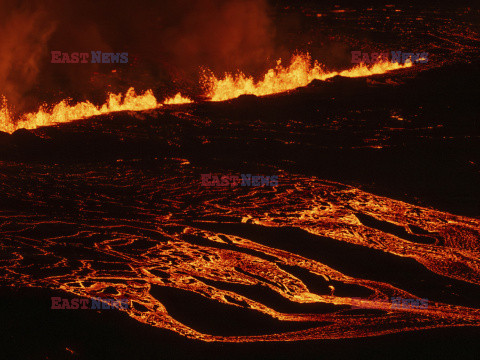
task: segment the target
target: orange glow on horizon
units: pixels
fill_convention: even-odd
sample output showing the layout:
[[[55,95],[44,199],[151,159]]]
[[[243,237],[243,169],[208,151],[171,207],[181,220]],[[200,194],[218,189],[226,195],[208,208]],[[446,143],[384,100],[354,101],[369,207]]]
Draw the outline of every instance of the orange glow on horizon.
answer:
[[[262,80],[257,82],[251,76],[247,76],[241,72],[235,75],[227,73],[223,79],[219,79],[212,74],[205,74],[203,80],[203,84],[209,98],[213,101],[223,101],[231,99],[247,94],[252,94],[258,96],[262,96],[284,92],[308,85],[312,80],[326,80],[337,75],[348,77],[360,77],[378,74],[382,74],[386,72],[412,66],[412,62],[408,62],[403,65],[398,63],[384,62],[375,64],[369,67],[365,64],[360,64],[350,69],[339,72],[331,72],[324,70],[323,66],[315,60],[313,63],[309,54],[298,54],[293,56],[289,66],[285,67],[281,65],[281,60],[277,60],[277,65],[274,69],[269,69]]]
[[[226,73],[224,79],[219,79],[214,75],[205,73],[201,82],[209,101],[223,101],[235,98],[247,94],[262,96],[284,92],[308,85],[312,80],[324,80],[339,75],[346,77],[360,77],[374,75],[412,66],[412,63],[401,64],[388,62],[378,63],[369,67],[364,64],[360,64],[350,69],[339,72],[326,71],[321,64],[316,61],[312,62],[310,54],[297,54],[292,57],[290,65],[284,67],[279,59],[276,67],[267,71],[263,79],[257,82],[252,77],[240,72],[235,75]],[[0,106],[0,131],[11,133],[19,129],[34,129],[41,126],[47,126],[103,114],[120,111],[138,111],[158,108],[164,105],[184,104],[194,102],[189,98],[178,94],[159,103],[155,97],[151,89],[138,96],[132,86],[124,95],[109,93],[107,101],[102,106],[96,106],[89,101],[81,102],[70,106],[69,100],[63,100],[51,108],[45,104],[36,112],[28,113],[15,118],[7,105],[7,100],[3,96]]]
[[[88,101],[82,102],[72,105],[69,104],[68,100],[64,100],[55,105],[52,110],[48,111],[46,105],[42,106],[37,112],[29,113],[22,115],[16,122],[8,108],[6,99],[4,97],[0,107],[0,131],[11,133],[21,128],[28,129],[68,122],[75,120],[108,113],[122,111],[138,111],[158,108],[165,104],[182,104],[192,102],[189,98],[183,96],[179,93],[173,97],[165,100],[164,103],[158,102],[151,89],[140,95],[137,95],[133,87],[128,89],[125,95],[109,93],[107,101],[102,105],[98,107]]]

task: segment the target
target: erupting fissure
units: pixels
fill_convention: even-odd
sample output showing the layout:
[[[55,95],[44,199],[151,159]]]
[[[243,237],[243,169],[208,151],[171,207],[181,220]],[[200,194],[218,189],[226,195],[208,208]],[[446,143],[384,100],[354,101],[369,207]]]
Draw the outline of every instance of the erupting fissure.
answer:
[[[114,112],[127,110],[136,111],[152,109],[162,106],[164,104],[180,104],[192,102],[189,98],[182,96],[179,92],[175,97],[166,99],[163,103],[159,103],[153,94],[152,90],[147,90],[143,95],[136,95],[134,88],[129,88],[124,97],[120,94],[115,94],[109,93],[107,101],[103,105],[98,107],[88,101],[78,103],[74,105],[69,105],[68,101],[64,100],[54,106],[52,110],[48,111],[46,106],[42,106],[37,112],[24,114],[18,119],[14,119],[7,106],[7,101],[3,97],[0,109],[0,130],[11,133],[18,129],[33,129],[42,126],[52,125],[58,123],[69,122],[73,120]]]
[[[307,85],[314,80],[324,80],[339,75],[346,77],[360,77],[384,73],[389,71],[412,66],[411,61],[404,64],[394,63],[388,61],[377,63],[369,67],[365,64],[360,64],[350,69],[339,72],[334,71],[330,72],[324,70],[321,64],[316,61],[312,62],[311,58],[309,54],[298,54],[293,56],[290,64],[287,68],[281,65],[281,60],[277,60],[277,66],[273,69],[268,70],[262,81],[255,82],[253,78],[240,72],[235,75],[226,73],[224,79],[218,79],[212,74],[205,73],[203,79],[203,85],[209,98],[213,101],[223,101],[235,98],[242,95],[249,94],[261,96],[284,92]]]
[[[284,67],[279,59],[277,65],[274,69],[269,69],[262,80],[257,82],[252,77],[240,72],[235,75],[226,73],[224,79],[218,79],[213,73],[205,71],[202,78],[202,86],[207,97],[212,101],[224,101],[248,94],[262,96],[284,92],[307,85],[314,80],[324,80],[339,75],[346,77],[360,77],[384,73],[389,71],[412,66],[411,61],[403,64],[388,62],[377,63],[369,68],[366,64],[357,65],[353,68],[339,72],[329,72],[324,70],[321,64],[316,61],[312,62],[311,56],[307,53],[294,55],[289,66]],[[136,95],[134,88],[130,88],[122,99],[122,94],[115,94],[109,93],[106,103],[98,107],[88,101],[70,105],[68,101],[64,100],[54,106],[52,110],[47,110],[48,106],[42,106],[37,112],[25,114],[16,119],[9,109],[5,97],[1,98],[0,109],[0,131],[11,133],[22,128],[29,129],[61,123],[97,115],[126,110],[136,111],[152,109],[166,105],[192,103],[191,99],[178,94],[161,102],[157,101],[152,90],[147,90],[143,95]]]

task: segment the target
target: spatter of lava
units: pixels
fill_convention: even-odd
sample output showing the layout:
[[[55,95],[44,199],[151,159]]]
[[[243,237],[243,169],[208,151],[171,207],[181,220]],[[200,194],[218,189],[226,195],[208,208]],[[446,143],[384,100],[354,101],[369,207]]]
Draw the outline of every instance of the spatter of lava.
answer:
[[[235,98],[241,95],[250,94],[260,96],[279,93],[307,85],[314,80],[324,80],[339,75],[347,77],[358,77],[384,73],[389,71],[412,66],[410,62],[402,64],[388,62],[378,63],[368,68],[365,64],[358,65],[351,69],[340,72],[326,72],[318,62],[312,63],[310,56],[306,54],[299,54],[292,57],[291,64],[287,67],[282,67],[280,59],[276,68],[268,70],[263,80],[255,82],[253,78],[241,73],[236,75],[226,74],[224,79],[219,79],[212,74],[203,76],[202,85],[206,93],[206,97],[213,101],[221,101]],[[108,100],[101,106],[96,106],[88,101],[71,105],[66,99],[51,107],[45,105],[36,112],[25,114],[16,119],[8,108],[6,98],[0,99],[0,131],[11,133],[21,128],[30,129],[67,122],[74,120],[113,112],[126,110],[137,111],[153,109],[166,105],[174,105],[192,103],[191,99],[178,93],[173,97],[160,102],[155,97],[152,90],[147,90],[143,95],[137,95],[134,89],[130,88],[125,95],[119,94],[108,94]]]
[[[193,168],[185,161],[162,166],[161,177],[150,170],[143,170],[131,162],[96,167],[12,164],[3,164],[0,175],[5,186],[0,197],[1,203],[17,203],[23,206],[1,213],[1,277],[3,285],[45,287],[64,291],[74,296],[130,299],[130,309],[123,310],[133,319],[155,327],[168,329],[189,338],[207,341],[238,342],[350,338],[432,328],[480,324],[480,309],[476,308],[480,297],[480,220],[454,215],[371,194],[349,186],[281,172],[278,187],[258,187],[214,188],[202,187],[198,176],[204,169]],[[210,305],[210,319],[218,318],[216,307],[242,311],[247,315],[299,328],[291,331],[284,331],[226,334],[199,329],[162,297],[162,288],[182,292]],[[386,305],[391,297],[429,298],[428,309],[393,309]],[[352,310],[354,299],[363,298],[370,310]],[[182,303],[193,313],[197,310],[195,301],[186,300]]]
[[[231,99],[247,94],[262,96],[284,92],[298,88],[307,85],[314,80],[326,80],[338,75],[345,77],[361,77],[384,73],[394,70],[411,67],[413,63],[409,62],[402,64],[386,61],[377,63],[371,66],[364,64],[360,64],[350,69],[338,72],[334,71],[326,71],[321,64],[316,61],[312,62],[311,57],[307,54],[297,54],[292,57],[290,65],[286,67],[282,66],[280,59],[277,63],[277,66],[273,69],[268,70],[261,81],[256,82],[251,76],[247,76],[241,72],[235,75],[227,73],[223,79],[219,79],[209,72],[205,72],[203,79],[203,85],[206,90],[207,97],[214,101],[223,101]]]
[[[152,90],[147,90],[144,94],[136,95],[134,88],[130,88],[125,95],[109,93],[106,103],[101,106],[96,106],[88,101],[70,105],[68,101],[64,100],[54,106],[50,111],[47,105],[40,108],[37,112],[24,114],[19,119],[15,119],[8,108],[7,103],[5,98],[1,99],[0,110],[0,131],[11,133],[21,128],[28,129],[34,129],[41,126],[45,126],[68,122],[74,120],[113,112],[130,110],[135,111],[154,109],[163,106],[163,104],[182,104],[192,102],[189,98],[183,96],[179,93],[172,98],[168,98],[163,102],[158,102],[153,94]]]

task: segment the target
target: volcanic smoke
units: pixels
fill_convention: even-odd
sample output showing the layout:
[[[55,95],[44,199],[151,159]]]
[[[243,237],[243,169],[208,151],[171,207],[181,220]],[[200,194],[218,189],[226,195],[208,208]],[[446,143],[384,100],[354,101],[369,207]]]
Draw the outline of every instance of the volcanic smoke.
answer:
[[[307,85],[314,80],[324,80],[338,75],[346,77],[359,77],[385,73],[389,71],[412,66],[412,62],[403,64],[387,62],[377,63],[370,67],[361,64],[345,71],[326,71],[321,64],[316,61],[312,62],[310,54],[296,54],[292,58],[289,66],[284,67],[278,59],[276,67],[267,71],[262,80],[256,82],[252,76],[247,76],[241,72],[234,75],[227,73],[223,79],[219,79],[211,72],[205,71],[202,85],[206,92],[205,96],[212,101],[224,101],[248,94],[262,96],[284,92]],[[151,89],[140,95],[136,94],[134,88],[130,88],[122,99],[122,94],[108,94],[108,100],[101,106],[97,107],[89,101],[81,102],[74,105],[69,105],[68,100],[64,100],[53,106],[52,110],[48,110],[51,106],[44,105],[36,112],[24,114],[15,120],[4,97],[0,108],[0,130],[9,133],[21,128],[30,129],[65,122],[97,115],[126,110],[137,111],[152,109],[167,105],[192,103],[191,99],[178,93],[173,98],[168,98],[162,102],[157,101]]]

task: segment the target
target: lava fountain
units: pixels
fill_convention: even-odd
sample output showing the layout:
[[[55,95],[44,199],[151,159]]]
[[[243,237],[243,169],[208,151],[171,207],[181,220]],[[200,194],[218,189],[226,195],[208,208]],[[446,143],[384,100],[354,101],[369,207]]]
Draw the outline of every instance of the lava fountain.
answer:
[[[210,72],[204,72],[202,81],[208,97],[213,101],[223,101],[235,98],[242,95],[251,94],[258,96],[262,96],[284,92],[300,87],[308,85],[312,80],[324,80],[339,75],[346,77],[361,77],[384,73],[390,71],[412,66],[411,61],[404,64],[394,63],[388,61],[375,64],[369,68],[366,64],[360,64],[350,69],[339,72],[334,72],[326,71],[321,64],[317,61],[312,62],[310,55],[308,54],[296,54],[292,58],[289,66],[283,67],[281,60],[277,60],[277,65],[274,69],[269,69],[262,80],[257,82],[251,76],[247,76],[241,72],[234,75],[227,73],[223,79],[219,79]]]
[[[114,112],[127,110],[134,111],[153,109],[163,106],[163,104],[181,104],[193,102],[188,98],[183,96],[179,93],[163,102],[158,102],[154,95],[152,90],[148,90],[142,94],[137,95],[133,87],[128,89],[125,95],[109,93],[107,101],[102,105],[97,107],[89,101],[82,102],[72,105],[70,105],[68,100],[63,100],[57,104],[49,111],[48,106],[44,105],[36,112],[24,114],[19,119],[15,119],[8,108],[6,99],[4,97],[0,106],[0,130],[6,132],[11,133],[18,129],[24,128],[29,129],[61,123],[69,122],[73,120]]]
[[[235,75],[226,73],[224,79],[219,79],[209,71],[204,72],[201,82],[207,98],[212,101],[223,101],[231,99],[247,94],[262,96],[284,92],[307,85],[314,80],[324,80],[339,75],[346,77],[360,77],[374,75],[412,66],[411,61],[403,64],[388,62],[377,63],[369,67],[364,64],[360,64],[350,69],[339,72],[333,71],[326,71],[318,61],[313,62],[309,54],[294,54],[288,67],[283,66],[281,60],[277,60],[277,67],[268,70],[261,81],[256,82],[252,77],[240,72]],[[22,128],[29,129],[61,123],[97,115],[126,110],[137,111],[153,109],[166,105],[192,103],[191,99],[178,93],[174,97],[168,98],[162,102],[157,101],[151,89],[140,95],[136,94],[134,88],[130,88],[125,95],[109,93],[107,101],[101,106],[96,106],[89,101],[82,102],[72,105],[66,99],[51,107],[44,104],[37,112],[24,114],[16,120],[9,109],[5,97],[0,105],[0,131],[11,133]]]

